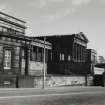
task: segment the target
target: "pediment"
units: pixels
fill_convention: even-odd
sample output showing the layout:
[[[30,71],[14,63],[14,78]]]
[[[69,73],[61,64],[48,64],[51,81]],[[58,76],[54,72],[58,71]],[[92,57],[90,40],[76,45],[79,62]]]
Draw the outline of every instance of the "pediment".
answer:
[[[85,36],[83,32],[78,33],[80,34],[76,34],[76,37],[87,42],[89,41],[86,36]]]

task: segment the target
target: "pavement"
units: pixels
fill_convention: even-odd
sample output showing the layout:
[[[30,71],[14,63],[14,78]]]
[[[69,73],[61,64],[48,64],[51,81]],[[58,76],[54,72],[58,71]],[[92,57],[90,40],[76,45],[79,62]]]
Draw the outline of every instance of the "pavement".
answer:
[[[103,92],[105,89],[104,87],[93,87],[95,86],[91,87],[79,86],[68,86],[66,87],[55,87],[40,89],[42,88],[38,89],[40,88],[0,88],[0,97],[9,96],[21,96],[19,95],[23,96],[28,95],[26,96],[31,95],[37,95],[50,94],[48,95],[53,94],[59,93],[57,94],[71,93],[86,92],[94,92],[98,91],[96,92],[101,91]]]
[[[105,105],[105,87],[97,87],[91,86],[93,87],[77,86],[69,86],[67,87],[55,87],[42,89],[30,88],[1,88],[0,91],[0,105]]]
[[[82,90],[87,91],[87,90],[91,91],[95,91],[99,89],[100,89],[104,90],[105,88],[105,87],[97,86],[98,87],[94,86],[63,86],[59,87],[45,87],[44,89],[42,88],[0,88],[0,93],[4,92],[2,93],[8,92],[12,92],[10,91],[14,92],[18,91],[19,92],[24,92],[22,91],[30,92],[31,91],[35,93],[36,92],[40,94],[40,92],[49,92],[52,91],[50,92],[54,91],[56,92],[57,91],[58,92],[63,90],[68,91],[69,89],[69,92],[76,92],[81,90],[84,91]]]

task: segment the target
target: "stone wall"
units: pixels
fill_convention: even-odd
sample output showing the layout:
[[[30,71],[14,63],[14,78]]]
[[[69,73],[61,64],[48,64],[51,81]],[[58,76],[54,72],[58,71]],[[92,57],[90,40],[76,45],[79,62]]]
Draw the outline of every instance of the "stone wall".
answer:
[[[20,76],[18,82],[18,88],[33,88],[34,86],[34,78],[30,76]]]
[[[4,76],[0,76],[0,88],[15,88],[16,86],[16,77],[15,76],[11,76],[7,75],[9,76],[6,75]]]
[[[16,87],[21,88],[42,88],[43,84],[43,76],[19,76],[18,78],[15,76],[7,76],[9,77],[5,76],[1,76],[3,77],[0,77],[0,87],[3,87],[1,88],[5,87],[8,88],[6,87],[14,88],[18,88]],[[52,87],[67,86],[85,86],[86,84],[86,77],[84,76],[57,76],[49,75],[51,76],[46,76],[45,87]],[[93,85],[93,77],[91,76],[87,76],[87,85],[89,86]]]
[[[87,76],[87,86],[93,86],[94,85],[93,80],[93,76],[89,75],[91,76]]]
[[[43,73],[43,62],[30,61],[29,70],[29,75],[33,76],[38,75],[42,75]],[[46,71],[47,69],[47,64],[45,64],[45,65]],[[47,70],[46,72],[47,74]]]
[[[86,80],[85,76],[48,76],[46,77],[45,86],[47,87],[62,86],[85,86],[86,82]],[[34,77],[34,87],[37,88],[41,88],[43,85],[43,77],[39,76],[40,77]]]

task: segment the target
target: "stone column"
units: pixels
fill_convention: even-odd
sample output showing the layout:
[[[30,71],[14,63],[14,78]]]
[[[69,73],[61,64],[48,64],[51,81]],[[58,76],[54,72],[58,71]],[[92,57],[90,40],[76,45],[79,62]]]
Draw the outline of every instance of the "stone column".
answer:
[[[77,44],[75,42],[75,59],[77,62]]]
[[[82,58],[81,60],[82,56],[82,46],[80,44],[80,62],[82,62]]]
[[[105,70],[102,76],[103,76],[102,83],[103,81],[102,86],[105,87]]]
[[[76,61],[78,61],[78,44],[76,44]]]
[[[80,62],[81,50],[81,46],[79,44],[78,46],[78,61]]]
[[[14,69],[13,72],[15,72],[16,74],[20,74],[20,71],[22,71],[20,69],[22,69],[20,68],[20,47],[17,46],[17,47],[15,47],[15,49],[14,49],[14,57],[13,60],[15,61],[13,62],[13,67]],[[15,70],[15,71],[14,71]]]
[[[81,58],[80,59],[82,63],[83,61],[83,47],[81,45]]]
[[[31,46],[31,61],[33,58],[34,53],[33,55],[34,52],[33,51],[33,46]]]
[[[74,59],[75,49],[74,51],[75,47],[75,43],[73,43],[72,52],[72,60],[74,60]]]
[[[25,74],[28,75],[29,74],[30,64],[30,48],[28,48],[26,52],[26,63],[25,70]]]
[[[82,48],[82,60],[84,63],[85,59],[85,56],[84,45]]]
[[[83,50],[84,54],[83,53],[84,56],[83,58],[85,63],[86,59],[86,56],[87,58],[86,51],[85,47],[83,48],[84,52]]]
[[[39,50],[37,46],[37,48],[36,57],[37,55],[36,60],[38,60],[38,56],[40,56],[38,54]]]
[[[79,45],[79,61],[82,62],[82,58],[81,60],[82,56],[82,47],[83,46]]]

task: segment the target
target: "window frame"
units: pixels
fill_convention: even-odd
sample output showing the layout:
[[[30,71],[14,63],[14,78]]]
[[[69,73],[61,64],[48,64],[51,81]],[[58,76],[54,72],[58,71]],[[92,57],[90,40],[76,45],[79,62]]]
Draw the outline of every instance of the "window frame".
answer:
[[[12,49],[11,48],[4,48],[4,51],[3,51],[3,69],[5,71],[5,70],[11,70],[12,69]],[[10,52],[10,57],[8,56],[9,54],[8,52],[7,55],[5,55],[6,54],[6,51]],[[6,59],[9,59],[7,62],[5,62]],[[7,66],[8,64],[7,63],[10,63],[10,66]],[[4,57],[7,57],[7,58]],[[10,61],[9,60],[10,60]],[[6,63],[6,64],[5,64]],[[6,66],[5,65],[6,65]]]

